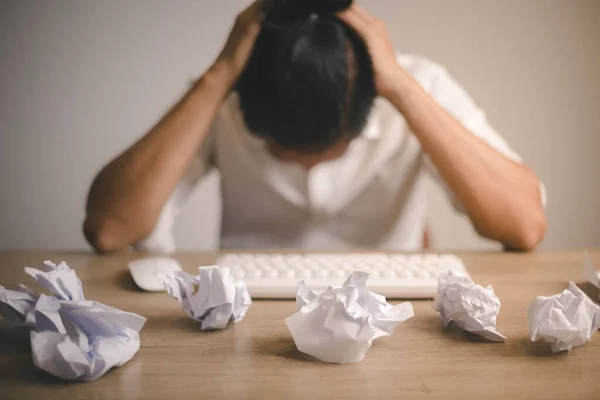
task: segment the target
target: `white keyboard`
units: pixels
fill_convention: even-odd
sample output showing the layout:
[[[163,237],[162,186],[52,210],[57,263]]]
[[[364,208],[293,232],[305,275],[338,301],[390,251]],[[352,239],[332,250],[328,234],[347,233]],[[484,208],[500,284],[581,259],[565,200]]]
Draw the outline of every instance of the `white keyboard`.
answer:
[[[370,274],[366,287],[371,291],[384,295],[388,298],[433,298],[437,290],[437,278],[441,273],[451,270],[457,275],[465,276],[469,275],[461,259],[453,255],[418,254],[404,255],[374,253],[370,254],[359,253],[355,254],[245,254],[225,254],[217,260],[217,265],[230,268],[233,278],[244,280],[253,298],[295,298],[298,281],[304,280],[310,289],[324,289],[330,286],[340,286],[353,271],[362,271]]]

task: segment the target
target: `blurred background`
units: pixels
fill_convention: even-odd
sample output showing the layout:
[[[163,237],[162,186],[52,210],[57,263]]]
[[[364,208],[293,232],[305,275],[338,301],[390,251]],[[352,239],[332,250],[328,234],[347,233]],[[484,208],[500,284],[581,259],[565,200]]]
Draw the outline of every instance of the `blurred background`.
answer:
[[[89,250],[81,232],[87,191],[93,177],[103,165],[147,131],[213,60],[223,44],[236,13],[250,1],[246,0],[104,0],[100,1],[52,0],[2,1],[0,8],[0,250]],[[545,181],[548,192],[549,230],[542,249],[600,247],[600,1],[596,0],[361,0],[363,7],[386,21],[397,48],[400,52],[420,54],[445,66],[487,113],[493,126]],[[212,249],[218,246],[220,208],[217,173],[207,178],[187,203],[177,226],[178,247],[184,250]],[[476,237],[466,219],[455,214],[438,188],[429,184],[432,245],[436,250],[493,249],[499,246]]]

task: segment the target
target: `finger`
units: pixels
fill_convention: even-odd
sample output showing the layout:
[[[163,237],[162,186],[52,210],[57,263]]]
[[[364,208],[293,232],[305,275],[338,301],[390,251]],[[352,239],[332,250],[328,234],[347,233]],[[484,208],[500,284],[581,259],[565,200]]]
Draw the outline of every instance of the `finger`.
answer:
[[[359,5],[355,3],[352,7],[354,11],[361,19],[367,23],[372,23],[375,21],[375,17],[368,13],[364,8]]]
[[[369,25],[367,21],[358,14],[352,8],[338,14],[338,17],[349,25],[357,31],[362,34],[368,31]]]
[[[263,6],[264,0],[256,0],[249,6],[248,6],[246,10],[252,12],[257,12],[261,10]]]
[[[243,13],[260,20],[264,19],[265,16],[273,0],[257,0],[249,6]]]

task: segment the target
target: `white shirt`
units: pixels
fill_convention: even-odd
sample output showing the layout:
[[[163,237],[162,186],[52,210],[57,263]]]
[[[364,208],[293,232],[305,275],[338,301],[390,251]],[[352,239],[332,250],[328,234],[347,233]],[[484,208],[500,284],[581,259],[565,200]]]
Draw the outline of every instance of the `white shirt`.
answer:
[[[295,164],[278,161],[269,154],[262,139],[252,135],[245,126],[236,97],[233,93],[220,109],[206,141],[184,177],[164,207],[153,233],[138,244],[136,248],[150,251],[171,252],[176,249],[173,229],[180,207],[199,180],[213,168],[217,168],[221,176],[222,212],[221,248],[289,248],[313,250],[337,250],[363,248],[403,251],[421,250],[427,211],[423,177],[429,173],[442,185],[457,210],[461,209],[429,160],[401,114],[386,100],[378,98],[364,130],[340,158],[319,164],[310,170]],[[484,113],[443,67],[417,56],[399,55],[398,62],[431,96],[469,130],[503,155],[517,162],[522,160],[489,124]]]

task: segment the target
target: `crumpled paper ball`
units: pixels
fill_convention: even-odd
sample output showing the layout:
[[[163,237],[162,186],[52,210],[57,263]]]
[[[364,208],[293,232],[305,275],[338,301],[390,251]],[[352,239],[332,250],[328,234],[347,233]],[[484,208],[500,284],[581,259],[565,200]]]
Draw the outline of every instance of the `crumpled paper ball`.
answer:
[[[451,270],[438,277],[438,284],[437,295],[433,305],[434,309],[440,313],[443,323],[446,327],[452,322],[456,323],[459,327],[467,331],[481,336],[493,341],[505,341],[506,337],[496,330],[496,320],[500,310],[500,303],[491,286],[485,287],[476,284],[468,277],[454,275]]]
[[[366,285],[369,274],[362,272],[353,272],[341,287],[330,287],[324,291],[309,291],[303,281],[299,282],[296,301],[297,312],[289,317],[285,321],[299,351],[330,363],[351,363],[361,361],[371,346],[373,340],[379,337],[391,335],[398,324],[414,316],[412,304],[408,302],[393,306],[386,302],[385,297],[368,291]]]
[[[544,340],[551,343],[551,351],[555,353],[563,351],[569,351],[574,347],[583,345],[591,341],[591,337],[600,327],[600,307],[591,301],[587,295],[576,286],[574,282],[570,282],[568,288],[561,293],[550,297],[538,296],[527,309],[529,321],[530,337],[532,341]]]
[[[222,268],[214,266],[208,267],[199,267],[199,275],[192,275],[182,271],[178,271],[164,279],[165,287],[169,295],[180,302],[182,310],[201,323],[201,330],[225,329],[231,319],[235,324],[243,319],[252,303],[251,298],[243,281],[234,281],[228,268]]]
[[[146,321],[144,317],[110,307],[98,302],[85,300],[81,283],[72,269],[64,262],[58,265],[46,261],[47,272],[25,267],[25,272],[35,278],[39,284],[54,294],[53,296],[36,293],[22,284],[16,292],[0,286],[0,312],[10,327],[26,326],[31,329],[31,346],[34,364],[40,368],[60,378],[72,380],[95,380],[113,367],[120,366],[132,358],[139,349],[140,344],[139,333]]]

